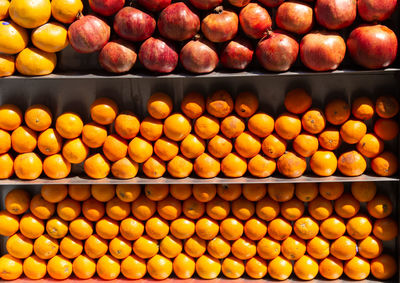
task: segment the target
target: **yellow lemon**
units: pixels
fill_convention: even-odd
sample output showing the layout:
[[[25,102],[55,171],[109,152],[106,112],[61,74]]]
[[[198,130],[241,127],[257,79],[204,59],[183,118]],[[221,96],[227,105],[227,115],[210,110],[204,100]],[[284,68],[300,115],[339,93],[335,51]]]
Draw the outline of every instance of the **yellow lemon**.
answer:
[[[11,54],[15,54],[21,51],[27,46],[29,39],[27,31],[23,28],[19,26],[15,23],[11,21],[7,22],[8,21],[0,21],[0,53]]]
[[[32,31],[31,37],[32,43],[38,48],[44,51],[49,52],[58,52],[64,49],[68,45],[68,41],[67,30],[62,24],[55,22],[51,22],[37,28]]]
[[[9,15],[9,10],[10,2],[7,0],[0,0],[0,20],[2,20],[8,17]]]
[[[53,0],[51,3],[51,9],[53,17],[60,22],[65,23],[72,23],[76,19],[78,14],[82,11],[83,7],[82,1],[80,0]]]
[[[11,55],[1,54],[0,55],[0,77],[10,76],[14,73],[15,69],[15,57]]]
[[[19,53],[16,59],[16,67],[19,72],[24,75],[33,76],[37,76],[50,74],[54,69],[56,65],[57,61],[56,54],[43,51],[33,47],[30,47],[25,49]]]
[[[27,28],[35,28],[47,23],[50,18],[51,14],[51,4],[49,0],[11,0],[9,10],[9,14],[12,20],[21,26]]]

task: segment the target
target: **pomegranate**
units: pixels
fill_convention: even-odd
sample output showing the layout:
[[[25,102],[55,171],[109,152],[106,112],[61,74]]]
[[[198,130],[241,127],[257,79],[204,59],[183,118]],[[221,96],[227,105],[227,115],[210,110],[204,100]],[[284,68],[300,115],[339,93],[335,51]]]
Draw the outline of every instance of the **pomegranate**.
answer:
[[[250,37],[256,39],[260,39],[266,34],[267,30],[271,29],[272,23],[271,18],[266,9],[256,3],[250,3],[241,10],[239,17],[241,26],[245,34]]]
[[[319,24],[328,29],[335,30],[342,29],[349,26],[353,23],[356,18],[357,8],[357,4],[355,0],[317,0],[315,6],[315,12],[316,18]]]
[[[228,0],[229,3],[234,6],[239,7],[243,7],[250,3],[250,0]]]
[[[242,38],[236,38],[223,46],[222,50],[220,54],[220,59],[223,66],[227,68],[239,70],[243,70],[251,63],[254,51],[251,43],[248,39]]]
[[[359,14],[363,20],[368,21],[383,21],[389,18],[395,10],[397,4],[397,0],[358,0],[358,10]]]
[[[139,41],[143,41],[150,37],[154,33],[156,26],[156,22],[154,18],[148,14],[135,8],[131,7],[125,7],[116,14],[114,21],[114,29],[117,34],[121,37],[127,40],[138,42]]]
[[[108,42],[103,48],[99,55],[99,62],[102,68],[110,72],[115,73],[121,73],[128,72],[132,68],[136,61],[137,57],[134,47],[132,44],[120,39]]]
[[[198,9],[205,10],[210,10],[222,4],[223,0],[190,0],[191,4]]]
[[[92,15],[82,16],[76,21],[71,24],[68,30],[68,35],[71,46],[79,53],[90,53],[95,52],[101,50],[108,41],[110,37],[110,27],[101,19],[97,17]]]
[[[280,31],[276,31],[274,32],[269,32],[259,43],[256,49],[256,55],[258,60],[265,69],[269,71],[279,72],[283,72],[289,70],[296,60],[298,56],[299,50],[299,45],[295,39],[289,35],[284,32]]]
[[[213,42],[217,42],[218,43],[228,41],[234,38],[238,31],[238,24],[239,20],[235,12],[224,10],[222,6],[218,6],[214,11],[204,18],[202,22],[201,29],[203,33],[207,39]]]
[[[343,39],[339,34],[333,32],[318,31],[312,32],[303,37],[300,44],[300,57],[303,64],[307,67],[315,71],[326,71],[333,70],[337,69],[343,60],[345,56],[346,50],[346,45]]]
[[[158,21],[158,29],[161,35],[169,39],[177,41],[181,41],[190,39],[196,35],[200,28],[200,20],[198,16],[194,13],[182,2],[178,2],[169,6],[162,11],[159,16]]]
[[[276,7],[282,4],[285,0],[258,0],[258,2],[259,2],[266,6],[266,7],[270,7],[271,8]]]
[[[139,52],[139,58],[140,62],[144,65],[146,69],[157,72],[162,73],[169,73],[173,71],[176,67],[179,59],[178,54],[175,47],[172,42],[161,38],[157,38],[149,37],[141,46]]]
[[[393,63],[396,57],[398,45],[397,37],[393,31],[387,27],[382,25],[364,25],[355,29],[351,32],[347,42],[347,46],[352,59],[358,64],[369,69],[378,69],[387,67]]]
[[[152,12],[158,12],[162,10],[171,4],[171,0],[138,0],[138,3],[143,7],[148,10]]]
[[[219,61],[217,52],[214,44],[206,39],[201,38],[200,36],[196,36],[193,40],[189,41],[182,49],[180,53],[180,60],[183,66],[186,70],[190,72],[199,74],[212,72],[217,66]]]
[[[292,32],[298,34],[304,34],[308,32],[312,29],[313,23],[313,10],[310,5],[295,1],[288,1],[279,6],[277,10],[276,17],[276,23],[278,27],[287,31]]]
[[[124,7],[125,1],[126,0],[89,0],[89,5],[92,10],[97,13],[103,16],[110,16],[114,14]]]

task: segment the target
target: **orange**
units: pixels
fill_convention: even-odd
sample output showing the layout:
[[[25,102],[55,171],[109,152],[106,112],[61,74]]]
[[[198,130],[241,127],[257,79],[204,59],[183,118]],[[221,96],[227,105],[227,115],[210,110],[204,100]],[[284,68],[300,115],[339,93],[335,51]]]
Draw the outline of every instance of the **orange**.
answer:
[[[355,177],[361,175],[365,172],[366,168],[367,167],[365,158],[355,150],[351,150],[353,151],[346,152],[341,155],[338,159],[338,168],[341,173],[346,176]]]
[[[303,132],[296,137],[293,142],[293,149],[300,155],[304,157],[309,157],[316,153],[318,149],[318,138],[313,135]]]
[[[39,135],[37,144],[40,151],[42,153],[46,155],[52,155],[57,153],[61,151],[62,145],[62,138],[53,128],[49,128],[43,132]]]
[[[14,161],[14,167],[15,173],[19,179],[26,180],[32,180],[36,179],[41,175],[43,167],[42,163],[39,157],[36,153],[25,153],[17,156]]]
[[[93,198],[89,198],[89,199],[83,202],[82,205],[82,212],[85,217],[90,221],[94,222],[99,220],[104,216],[105,212],[105,208],[103,203]]]
[[[9,178],[14,174],[14,170],[13,165],[14,167],[13,159],[10,154],[6,153],[7,154],[0,154],[0,165],[2,169],[0,173],[0,179],[5,179]]]
[[[317,222],[312,218],[307,216],[304,216],[300,218],[294,223],[293,229],[297,236],[303,239],[308,240],[313,238],[317,235],[319,231],[319,227]]]
[[[165,257],[170,258],[174,258],[178,256],[182,251],[183,247],[182,245],[182,241],[171,235],[168,235],[162,239],[160,243],[160,251]]]
[[[114,128],[117,134],[123,138],[129,140],[134,138],[139,133],[140,123],[140,122],[137,116],[132,112],[128,111],[124,111],[119,114],[115,119]]]
[[[107,202],[106,207],[106,212],[109,217],[115,220],[119,221],[125,219],[130,214],[131,208],[130,204],[122,201],[119,198],[115,197],[113,199]]]
[[[141,122],[140,129],[140,133],[142,137],[150,141],[155,141],[161,137],[163,133],[163,123],[161,120],[155,119],[152,117],[147,117]]]
[[[385,141],[389,141],[394,139],[398,136],[399,130],[399,126],[397,122],[393,119],[378,119],[374,125],[374,131],[376,135],[380,138]]]
[[[95,261],[86,255],[79,255],[73,262],[72,266],[73,272],[76,277],[80,279],[88,279],[92,278],[96,271],[96,265]]]
[[[207,147],[208,152],[217,158],[223,158],[227,156],[232,150],[233,146],[231,141],[222,135],[218,134],[209,141]]]
[[[133,244],[133,250],[134,254],[144,259],[150,258],[157,254],[159,250],[158,241],[157,241],[153,239],[148,236],[142,236],[136,240]]]
[[[113,134],[107,137],[103,145],[103,152],[109,161],[114,162],[119,160],[123,158],[127,155],[128,148],[128,144],[127,141],[117,135]]]
[[[281,252],[281,248],[280,243],[276,240],[267,236],[263,238],[257,243],[257,251],[258,255],[264,259],[269,260],[276,258],[280,253]]]
[[[138,163],[142,163],[144,162],[152,156],[153,152],[153,148],[152,144],[148,141],[140,137],[136,137],[129,143],[128,152],[128,153],[131,159]]]
[[[46,231],[52,238],[56,239],[60,239],[64,237],[68,232],[68,222],[65,221],[57,217],[56,217],[49,219],[46,224]]]
[[[120,272],[120,264],[119,260],[118,260],[113,257],[109,255],[103,255],[97,262],[96,268],[96,272],[99,277],[104,280],[111,280],[115,279],[119,276]]]
[[[367,208],[368,212],[372,217],[380,219],[388,216],[392,213],[393,207],[392,203],[388,196],[381,194],[377,194],[372,200],[367,203]]]
[[[195,263],[194,259],[187,255],[182,253],[181,253],[174,259],[173,264],[173,269],[174,273],[178,278],[183,279],[188,279],[192,277],[195,271]]]
[[[17,106],[10,104],[5,104],[0,106],[0,128],[7,131],[12,131],[16,129],[21,125],[23,117],[22,116],[22,112]]]
[[[207,97],[206,102],[206,108],[208,113],[218,118],[223,118],[230,114],[233,110],[234,108],[234,104],[233,100],[231,96],[227,91],[223,90],[219,90]]]
[[[340,278],[343,273],[343,265],[342,261],[332,256],[329,256],[321,261],[319,265],[319,272],[322,277],[329,280],[334,280]]]
[[[192,257],[197,258],[204,254],[206,250],[206,241],[202,239],[196,235],[195,235],[191,237],[184,242],[184,249],[187,254]]]
[[[267,231],[267,227],[266,223],[263,222],[257,218],[252,218],[247,221],[246,222],[244,226],[244,232],[247,237],[251,240],[256,241],[260,240],[266,235]]]
[[[66,198],[57,204],[57,213],[59,217],[66,221],[71,221],[78,217],[80,215],[81,211],[81,204],[78,202],[69,198]]]
[[[109,251],[112,256],[117,259],[123,259],[127,257],[131,254],[132,250],[132,246],[130,242],[122,237],[118,236],[110,241],[109,246]]]
[[[324,177],[330,176],[334,174],[337,168],[337,159],[334,153],[330,151],[324,151],[320,150],[320,151],[315,152],[312,156],[310,160],[310,165],[311,169],[316,175],[321,176],[326,176]]]
[[[191,161],[187,158],[181,155],[177,155],[168,163],[167,168],[168,173],[174,178],[184,178],[189,177],[193,170],[193,165]]]
[[[9,133],[3,130],[0,130],[0,154],[3,154],[8,152],[11,148],[11,137]]]
[[[358,97],[353,101],[352,106],[352,113],[355,118],[362,120],[368,120],[372,118],[374,114],[374,104],[373,102],[370,98],[366,97]]]
[[[302,157],[293,152],[289,151],[285,153],[278,159],[277,164],[278,171],[283,175],[289,178],[296,178],[301,176],[305,172],[307,165],[305,158]]]
[[[52,115],[50,110],[47,106],[36,104],[38,105],[33,105],[28,108],[25,112],[24,118],[26,125],[30,128],[35,131],[44,131],[49,128],[52,122]]]
[[[158,119],[164,119],[168,117],[172,111],[173,107],[173,102],[171,98],[171,97],[164,93],[158,92],[151,95],[147,103],[147,110],[148,112],[153,118]]]
[[[143,221],[148,219],[155,213],[156,209],[156,204],[155,202],[150,200],[144,195],[140,195],[132,204],[131,209],[134,216],[139,220]]]
[[[198,220],[195,225],[195,230],[197,235],[201,238],[205,240],[209,240],[213,239],[216,235],[218,235],[219,230],[219,226],[217,221],[214,220],[207,217],[203,217]]]
[[[165,220],[157,216],[152,217],[146,221],[145,226],[145,230],[147,235],[156,240],[160,240],[164,238],[168,235],[169,231],[169,223]]]
[[[79,115],[75,113],[69,112],[61,114],[58,118],[57,118],[55,127],[56,127],[57,132],[64,138],[69,139],[73,139],[78,137],[81,135],[83,128],[83,122]]]
[[[285,258],[281,256],[277,256],[277,257],[271,260],[268,265],[268,274],[269,274],[271,278],[282,281],[288,279],[293,271],[293,267],[291,262]]]
[[[267,192],[267,186],[264,184],[243,184],[242,189],[242,193],[245,198],[250,201],[258,201],[264,198]]]
[[[216,189],[216,185],[212,184],[194,184],[193,186],[192,193],[195,198],[199,201],[202,202],[206,202],[210,201],[215,197],[217,188]]]
[[[296,198],[293,198],[290,200],[282,203],[280,211],[281,211],[281,215],[285,218],[290,221],[294,221],[301,217],[303,214],[305,209],[304,204],[304,203]]]
[[[238,220],[237,219],[232,217],[229,217],[225,219],[220,223],[220,233],[225,239],[229,241],[233,241],[238,239],[242,236],[244,231],[244,227],[242,223]],[[248,227],[249,232],[248,233],[250,234],[254,234],[253,227],[254,228],[258,228],[258,225],[247,225],[252,227]],[[265,233],[266,231],[267,230],[265,226]]]
[[[167,258],[161,255],[155,255],[155,256],[148,260],[147,263],[147,269],[148,273],[152,278],[157,280],[161,280],[165,279],[169,277],[173,270],[173,265],[170,259]]]
[[[312,134],[317,134],[323,131],[324,127],[325,129],[326,121],[324,115],[322,111],[318,109],[311,109],[304,113],[302,119],[302,126],[304,130]]]
[[[31,256],[24,260],[23,265],[23,271],[25,276],[30,279],[35,280],[41,279],[46,275],[47,271],[47,266],[46,261],[43,260],[36,256]]]
[[[221,165],[221,170],[224,174],[224,175],[228,177],[235,178],[241,177],[245,174],[247,170],[247,166],[246,159],[239,155],[235,153],[230,153],[222,160]]]
[[[360,204],[351,194],[347,193],[346,193],[336,200],[335,201],[334,205],[335,211],[338,215],[344,218],[350,218],[357,214],[360,208]]]
[[[346,143],[351,144],[357,144],[365,135],[367,131],[367,127],[363,122],[356,120],[348,120],[341,126],[340,133],[341,137]]]
[[[319,268],[317,261],[313,258],[309,256],[305,255],[298,259],[295,263],[293,269],[297,277],[301,280],[311,280],[315,278],[317,276]]]
[[[90,110],[91,118],[97,123],[103,125],[107,125],[112,123],[115,119],[117,115],[118,111],[118,107],[116,103],[112,100],[108,98],[97,98],[92,104],[90,108]]]
[[[231,203],[232,212],[234,216],[241,220],[247,220],[254,215],[255,211],[255,207],[254,203],[242,197],[235,200]]]
[[[124,277],[128,279],[139,279],[143,278],[147,271],[146,264],[145,260],[144,260],[140,258],[135,255],[131,255],[121,261],[121,272]]]
[[[285,108],[290,112],[295,114],[299,114],[303,113],[309,109],[307,108],[310,108],[312,104],[312,99],[310,95],[306,90],[298,88],[299,89],[294,89],[288,92],[285,97],[284,104]]]
[[[281,137],[286,140],[292,140],[298,136],[300,134],[302,126],[299,117],[293,114],[289,113],[283,113],[276,119],[275,124],[275,130],[277,134]]]
[[[320,227],[320,231],[322,235],[326,238],[331,240],[339,238],[339,237],[343,236],[346,231],[346,227],[344,221],[340,218],[334,215],[330,217],[321,222]]]
[[[179,239],[186,239],[190,238],[195,232],[196,228],[195,222],[191,220],[186,218],[181,217],[183,218],[178,218],[171,222],[170,227],[170,231],[172,235]]]
[[[28,191],[21,189],[14,189],[7,193],[7,194],[5,198],[5,207],[8,212],[15,215],[20,215],[25,213],[29,208],[30,202],[30,198],[31,198],[28,192]]]
[[[197,92],[190,92],[186,94],[182,100],[181,105],[181,109],[183,113],[191,119],[195,119],[199,117],[204,113],[205,109],[205,100],[203,95]]]
[[[270,176],[275,172],[276,168],[276,163],[274,159],[273,159],[259,154],[254,157],[248,161],[248,172],[252,175],[259,178],[265,178]]]
[[[97,148],[101,147],[104,143],[106,139],[107,135],[107,129],[103,126],[99,124],[92,122],[85,125],[84,126],[82,130],[82,141],[90,148]]]
[[[50,259],[47,264],[47,271],[50,277],[57,280],[63,280],[68,278],[72,273],[72,265],[70,261],[64,257],[60,255],[56,255],[56,256]]]
[[[184,201],[182,205],[182,210],[186,217],[190,218],[191,219],[197,219],[201,217],[205,212],[205,205],[204,203],[199,201],[192,196],[191,197]]]
[[[135,184],[129,185],[124,185],[120,184],[116,186],[116,195],[121,201],[128,202],[132,202],[138,198],[141,192],[141,188],[140,185]]]
[[[192,194],[192,185],[190,184],[171,184],[170,187],[170,192],[171,196],[178,200],[184,201],[185,200],[189,198]]]
[[[199,277],[203,279],[213,279],[217,278],[221,271],[221,265],[219,260],[214,258],[214,257],[207,255],[203,255],[197,259],[195,269],[196,267],[196,272]]]
[[[217,176],[220,172],[221,168],[220,162],[216,159],[210,155],[206,153],[204,153],[197,157],[194,163],[194,170],[197,175],[202,178],[213,178]]]
[[[60,154],[54,154],[56,155],[49,156],[44,159],[43,164],[43,170],[47,177],[51,178],[52,179],[61,179],[65,178],[70,174],[71,170],[71,163],[67,160]]]
[[[320,196],[316,198],[308,204],[308,211],[311,216],[317,220],[322,220],[326,219],[332,214],[333,208],[332,203],[328,200]]]
[[[225,219],[228,215],[230,211],[230,203],[224,200],[219,197],[215,197],[215,198],[208,202],[207,201],[206,207],[206,211],[209,217],[214,218],[212,219],[220,220]]]
[[[0,235],[8,237],[11,236],[16,233],[19,229],[19,219],[17,215],[12,214],[5,210],[1,210],[3,211],[0,211]]]
[[[29,128],[25,126],[20,126],[12,132],[11,137],[11,141],[12,147],[16,152],[21,153],[28,153],[34,151],[37,145],[37,133]]]
[[[376,184],[373,182],[355,182],[351,184],[351,192],[355,199],[356,198],[358,201],[363,202],[368,202],[373,199],[376,194]]]
[[[376,100],[375,109],[375,110],[378,115],[379,116],[383,118],[391,118],[397,115],[399,111],[399,104],[396,97],[387,95],[385,96],[381,96]]]
[[[69,227],[69,231],[72,236],[79,240],[85,240],[90,237],[93,233],[93,228],[92,223],[85,218],[81,217],[78,217],[78,218],[70,222]]]
[[[398,226],[397,222],[393,219],[389,217],[381,219],[379,219],[375,220],[373,227],[373,234],[378,238],[381,240],[385,241],[389,241],[394,239],[398,234]]]
[[[243,92],[239,93],[235,100],[235,106],[234,106],[236,113],[240,116],[244,118],[248,118],[252,116],[258,110],[259,104],[259,100],[256,94],[255,93],[246,91],[248,92]]]
[[[218,259],[223,259],[227,257],[230,253],[231,251],[231,247],[230,243],[221,236],[216,236],[216,237],[209,241],[207,245],[207,252],[212,256]]]
[[[217,135],[220,130],[220,124],[218,119],[214,117],[207,114],[205,114],[196,119],[194,126],[195,133],[201,138],[204,139],[210,139]],[[230,136],[223,132],[223,134],[229,138]]]
[[[182,212],[182,207],[181,202],[173,198],[173,197],[169,196],[169,197],[157,202],[157,211],[159,215],[163,218],[167,220],[173,220],[180,216]]]
[[[85,242],[84,246],[84,250],[85,252],[90,258],[95,259],[99,258],[106,254],[108,250],[108,242],[104,239],[98,235],[93,234]]]
[[[78,257],[82,252],[83,250],[83,244],[81,240],[76,239],[69,235],[67,236],[61,240],[60,245],[60,253],[65,257],[71,259]]]
[[[114,185],[97,185],[93,184],[92,186],[91,184],[91,193],[94,199],[95,199],[101,202],[107,202],[114,198],[116,189]]]
[[[249,131],[261,138],[265,138],[266,137],[272,133],[274,129],[274,119],[269,115],[265,113],[260,112],[250,117],[247,123],[247,128],[248,126]]]
[[[186,157],[191,159],[195,159],[196,158],[205,152],[206,146],[206,144],[204,140],[197,136],[192,134],[190,134],[184,139],[183,139],[180,145],[180,152]]]
[[[289,183],[285,183],[281,184],[275,183],[277,184],[269,184],[268,187],[268,194],[270,198],[276,201],[281,202],[287,201],[293,198],[295,188],[294,184]]]
[[[105,217],[95,223],[95,230],[98,235],[104,239],[109,240],[113,239],[114,238],[118,235],[119,231],[119,223],[111,218]]]
[[[225,277],[232,279],[236,279],[240,278],[243,274],[245,270],[245,267],[243,261],[231,256],[226,258],[225,258],[222,263],[222,273],[223,273]]]
[[[398,161],[397,156],[390,152],[383,152],[372,160],[371,163],[371,167],[374,172],[379,176],[391,176],[397,173],[398,169]]]
[[[21,221],[20,219],[19,227],[21,234],[28,238],[32,239],[36,239],[44,233],[45,228],[43,220],[40,219],[36,217],[32,214],[31,213],[27,213],[22,216]]]
[[[319,192],[321,196],[328,200],[334,200],[338,199],[342,195],[344,191],[344,187],[343,183],[335,182],[331,182],[333,183],[320,183],[319,186]]]
[[[333,256],[341,260],[348,260],[353,258],[356,254],[357,253],[356,248],[356,242],[351,238],[347,236],[341,236],[341,237],[335,240],[331,243],[331,246],[330,251]]]
[[[33,245],[32,240],[26,237],[19,233],[16,233],[7,239],[6,244],[6,249],[8,253],[12,256],[16,258],[23,259],[28,257],[32,254],[33,250]]]
[[[41,219],[48,219],[54,214],[55,210],[55,204],[48,202],[42,198],[40,194],[38,194],[33,197],[30,204],[30,211],[37,217]]]
[[[144,226],[142,222],[135,219],[136,218],[130,217],[128,217],[121,221],[120,226],[120,234],[126,239],[130,241],[133,241],[139,238],[143,234],[144,230]]]
[[[266,221],[270,221],[277,217],[279,215],[280,211],[280,204],[277,202],[268,197],[266,197],[256,203],[256,213],[258,217]]]
[[[279,241],[283,241],[284,240],[290,236],[292,232],[292,226],[289,221],[283,218],[279,217],[276,218],[269,222],[268,227],[268,235],[272,238]]]
[[[102,179],[107,177],[110,171],[110,165],[106,158],[102,155],[102,154],[98,153],[91,156],[85,160],[84,165],[84,170],[87,175],[91,178],[96,179]]]
[[[157,156],[153,155],[143,163],[142,168],[143,172],[147,177],[152,178],[159,178],[163,176],[166,170],[166,166],[164,161],[163,161],[159,158]]]
[[[330,255],[330,241],[321,236],[316,236],[316,237],[307,242],[307,254],[311,256],[316,259],[323,259]]]
[[[179,147],[177,143],[165,137],[162,137],[156,141],[154,145],[154,151],[156,155],[160,158],[165,161],[168,161],[172,159],[177,155],[179,151]]]
[[[48,235],[43,235],[41,236],[35,240],[33,248],[35,254],[42,259],[48,260],[56,256],[59,250],[59,244],[57,240],[52,238]]]
[[[370,220],[367,216],[360,214],[349,219],[346,225],[346,229],[349,236],[350,236],[354,239],[359,240],[366,238],[372,231],[372,224]]]
[[[247,261],[246,260],[245,268],[246,274],[250,277],[254,279],[260,279],[264,277],[267,273],[267,265],[266,261],[261,258],[257,256],[256,256]]]
[[[114,177],[118,179],[130,179],[134,178],[137,174],[139,170],[139,164],[136,162],[130,159],[130,158],[125,157],[113,163],[111,167],[111,172]]]
[[[359,256],[356,256],[344,263],[344,272],[350,279],[357,280],[363,280],[367,278],[370,273],[370,265],[369,261]]]
[[[177,141],[181,141],[190,134],[191,130],[192,130],[191,123],[189,119],[183,115],[179,113],[175,113],[168,117],[164,122],[164,134],[169,138],[172,140]]]
[[[336,150],[341,144],[341,139],[339,130],[335,128],[331,127],[328,127],[319,134],[318,139],[319,145],[323,148],[327,150]]]
[[[316,183],[299,183],[295,185],[295,194],[298,199],[304,202],[309,202],[316,198],[318,194],[318,184]]]
[[[228,116],[224,118],[221,122],[221,126],[220,124],[222,134],[224,135],[228,138],[235,138],[245,131],[245,123],[243,119],[242,118],[235,115],[228,115]],[[212,129],[215,131],[216,129],[216,124],[215,124],[214,123],[210,125],[215,125]],[[216,121],[219,121],[214,118],[212,119]]]
[[[383,248],[382,242],[374,236],[368,236],[360,241],[359,240],[358,247],[358,253],[362,256],[367,259],[373,259],[381,255]]]
[[[88,200],[91,196],[91,194],[90,185],[69,185],[68,188],[68,195],[73,199],[77,201],[84,201]]]
[[[242,157],[247,158],[251,158],[258,154],[260,152],[261,148],[261,144],[260,140],[257,136],[250,132],[246,131],[238,136],[235,141],[234,145],[236,150]]]
[[[371,261],[371,267],[370,265],[372,275],[377,279],[380,280],[386,280],[392,278],[396,274],[398,269],[396,259],[395,259],[390,255],[385,254],[376,258]]]
[[[241,196],[242,192],[242,186],[239,184],[218,184],[217,187],[217,192],[218,196],[227,201],[231,201],[235,200]]]
[[[351,114],[351,109],[348,103],[345,101],[341,99],[334,99],[327,104],[325,108],[325,114],[327,121],[334,125],[340,125],[346,122],[349,118]]]
[[[306,251],[306,244],[304,240],[299,238],[295,235],[292,235],[287,238],[281,243],[281,249],[282,255],[286,257],[289,260],[297,260],[303,256],[305,256],[304,255]]]

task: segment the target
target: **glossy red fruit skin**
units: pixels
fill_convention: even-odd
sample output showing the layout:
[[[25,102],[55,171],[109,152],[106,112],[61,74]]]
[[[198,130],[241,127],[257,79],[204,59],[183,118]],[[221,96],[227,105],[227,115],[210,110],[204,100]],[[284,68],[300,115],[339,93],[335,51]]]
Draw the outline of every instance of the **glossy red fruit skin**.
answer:
[[[375,21],[383,21],[388,19],[392,15],[396,8],[397,0],[358,0],[357,7],[358,5],[358,12],[360,16],[363,20],[372,22]]]
[[[398,41],[394,32],[386,26],[380,25],[363,25],[353,30],[350,34],[347,41],[347,45],[351,58],[358,64],[369,69],[376,69],[385,68],[392,64],[396,58],[398,46]]]
[[[288,1],[279,6],[276,13],[276,23],[278,27],[284,30],[298,34],[304,34],[308,32],[312,29],[313,25],[313,10],[311,6],[307,4],[295,1]]]
[[[220,60],[222,65],[226,68],[238,70],[244,70],[251,62],[253,57],[254,51],[251,43],[248,39],[242,38],[237,38],[225,44],[222,49],[220,55]]]
[[[215,11],[211,13],[204,18],[202,22],[201,29],[203,33],[207,39],[213,42],[219,43],[228,41],[234,38],[238,32],[238,28],[239,20],[236,14],[231,11],[225,10],[221,7],[217,7]]]
[[[270,33],[258,43],[256,50],[256,54],[257,58],[260,63],[265,69],[269,71],[280,72],[284,72],[290,69],[296,60],[298,56],[299,50],[299,45],[297,41],[292,37],[284,32],[278,31],[273,32],[268,32]]]
[[[190,3],[195,7],[198,9],[205,10],[210,10],[222,4],[223,0],[190,0]]]
[[[319,31],[315,31],[305,35],[301,41],[300,46],[300,56],[301,60],[304,65],[312,70],[317,71],[329,71],[337,69],[343,60],[345,56],[346,50],[346,45],[342,37],[336,33],[332,32]]]
[[[141,63],[145,66],[145,68],[151,71],[162,73],[169,73],[173,71],[176,67],[179,61],[179,57],[175,47],[172,42],[161,38],[157,38],[149,37],[141,46],[139,52],[139,59]]]
[[[272,25],[272,21],[270,16],[267,10],[258,4],[256,3],[250,3],[242,9],[239,15],[240,24],[245,34],[249,37],[255,39],[260,39],[266,34],[267,30],[271,29]]]
[[[162,10],[171,4],[171,0],[138,0],[139,5],[152,12],[158,12]]]
[[[84,16],[79,19],[71,24],[68,30],[68,35],[71,46],[79,53],[90,53],[98,51],[102,49],[108,41],[110,37],[110,27],[101,19],[97,17],[92,15],[87,15],[89,16]]]
[[[97,13],[103,16],[110,16],[114,14],[124,7],[125,1],[126,0],[89,0],[89,5],[92,10]]]
[[[187,71],[198,74],[210,73],[210,72],[214,71],[218,64],[219,60],[216,48],[214,44],[206,39],[202,38],[195,38],[187,43],[181,50],[180,55],[180,61],[183,66]]]
[[[116,33],[121,37],[127,40],[136,42],[143,41],[150,37],[154,33],[156,26],[156,22],[154,18],[148,14],[142,11],[132,7],[124,7],[115,15],[114,22],[113,26]]]
[[[162,36],[167,38],[171,40],[182,41],[190,39],[194,37],[200,29],[200,20],[198,16],[194,13],[182,2],[178,2],[170,5],[161,12],[159,16],[157,25],[159,31]]]
[[[282,4],[285,0],[258,0],[258,2],[259,2],[264,5],[264,6],[269,7],[271,8],[276,7]]]
[[[337,30],[345,28],[351,25],[355,21],[357,12],[357,2],[354,0],[317,0],[314,8],[316,19],[320,25],[328,29],[333,30]]]
[[[251,0],[228,0],[228,2],[232,5],[236,7],[243,7],[250,3]]]
[[[102,68],[109,72],[116,73],[123,73],[128,72],[132,68],[135,63],[137,59],[137,55],[134,48],[133,44],[132,44],[121,39],[119,39],[112,41],[108,42],[103,48],[99,54],[99,63]]]

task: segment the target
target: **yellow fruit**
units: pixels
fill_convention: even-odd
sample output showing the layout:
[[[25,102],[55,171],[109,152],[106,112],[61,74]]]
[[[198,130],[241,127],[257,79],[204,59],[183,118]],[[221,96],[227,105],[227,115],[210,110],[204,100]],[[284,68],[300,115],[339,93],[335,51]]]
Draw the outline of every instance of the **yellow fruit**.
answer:
[[[52,53],[61,51],[69,44],[67,30],[62,24],[55,22],[50,22],[33,30],[31,36],[32,43],[38,48],[44,51]]]
[[[37,0],[33,1],[29,0],[12,0],[9,7],[9,14],[12,20],[18,24],[23,27],[32,29],[40,26],[47,23],[50,18],[51,14],[51,5],[49,0]]]
[[[80,0],[53,0],[51,3],[51,9],[53,17],[57,20],[63,23],[72,23],[76,19],[78,14],[82,11],[83,7],[82,1]]]
[[[3,77],[10,76],[14,73],[15,69],[15,57],[11,55],[1,54],[0,55],[0,77]]]
[[[45,52],[33,47],[30,47],[25,49],[19,53],[16,59],[16,67],[19,72],[24,75],[32,76],[36,76],[45,75],[52,73],[56,65],[57,61],[56,54],[52,53]]]
[[[9,14],[9,8],[10,2],[7,0],[0,0],[0,20],[2,20],[6,18],[8,18]]]
[[[28,45],[29,39],[28,34],[26,30],[15,23],[11,21],[0,21],[0,53],[11,54],[16,54],[22,51]]]

